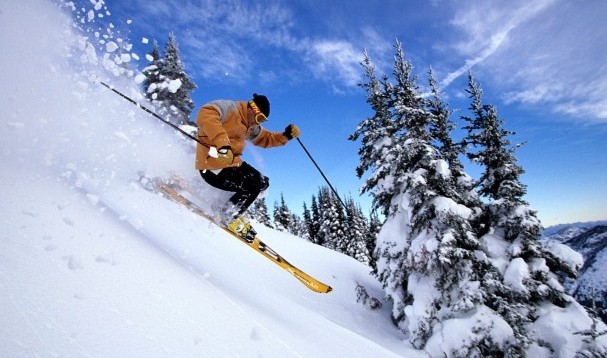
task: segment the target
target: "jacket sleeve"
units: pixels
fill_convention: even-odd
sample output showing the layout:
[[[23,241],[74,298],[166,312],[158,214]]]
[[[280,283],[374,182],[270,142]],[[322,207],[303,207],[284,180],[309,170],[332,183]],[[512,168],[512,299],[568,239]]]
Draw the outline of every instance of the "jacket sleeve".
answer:
[[[287,144],[288,140],[282,132],[271,132],[263,128],[259,127],[260,129],[258,134],[250,139],[253,144],[260,147],[267,148],[281,146]]]
[[[206,142],[210,142],[214,146],[218,148],[230,145],[229,137],[222,125],[221,121],[222,115],[221,110],[219,107],[212,104],[206,104],[199,110],[196,121],[199,127],[199,138]]]

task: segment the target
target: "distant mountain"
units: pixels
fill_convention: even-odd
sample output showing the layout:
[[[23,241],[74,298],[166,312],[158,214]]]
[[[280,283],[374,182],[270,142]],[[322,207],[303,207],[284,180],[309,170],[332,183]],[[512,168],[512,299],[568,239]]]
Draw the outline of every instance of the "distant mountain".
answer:
[[[578,275],[578,279],[574,281],[568,281],[565,285],[566,289],[575,297],[577,301],[588,307],[592,307],[593,296],[596,301],[597,308],[603,320],[607,322],[607,272],[605,268],[607,265],[607,222],[595,222],[593,223],[579,223],[549,228],[544,231],[544,240],[556,240],[570,247],[581,254],[584,259],[584,264]]]
[[[601,225],[607,225],[607,220],[603,221],[581,222],[566,224],[561,224],[548,227],[544,229],[543,234],[544,237],[549,237],[553,239],[556,239],[562,242],[558,237],[554,236],[558,234],[564,237],[570,238],[581,233],[581,231],[576,233],[576,230],[587,230],[593,227]]]

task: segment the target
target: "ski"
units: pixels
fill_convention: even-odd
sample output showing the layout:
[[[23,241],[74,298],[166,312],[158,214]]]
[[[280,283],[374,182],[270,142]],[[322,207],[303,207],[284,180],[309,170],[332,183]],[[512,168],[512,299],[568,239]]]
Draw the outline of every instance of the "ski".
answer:
[[[320,293],[328,293],[332,291],[331,287],[319,281],[296,267],[290,263],[256,236],[253,241],[250,242],[234,233],[216,221],[213,217],[209,215],[195,203],[181,194],[178,190],[183,190],[192,193],[181,184],[179,180],[172,180],[168,183],[164,182],[160,180],[152,181],[157,191],[167,198],[176,202],[184,206],[194,213],[204,218],[219,227],[232,236],[238,239],[253,249],[291,274],[302,283],[311,290]],[[148,189],[146,185],[143,186]]]

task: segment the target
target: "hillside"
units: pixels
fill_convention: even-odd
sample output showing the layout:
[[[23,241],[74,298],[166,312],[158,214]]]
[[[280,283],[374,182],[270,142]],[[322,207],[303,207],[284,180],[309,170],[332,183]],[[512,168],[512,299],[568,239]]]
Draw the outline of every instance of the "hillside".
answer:
[[[568,282],[566,286],[569,292],[581,303],[592,308],[593,297],[599,310],[602,310],[601,315],[604,321],[607,320],[607,276],[604,269],[607,264],[607,226],[600,223],[573,224],[560,226],[557,230],[548,231],[549,235],[544,237],[545,240],[555,240],[561,242],[582,254],[584,260],[584,264],[578,274],[577,280]]]
[[[135,182],[120,188],[113,184],[112,193],[87,191],[86,185],[47,175],[28,176],[29,171],[14,169],[2,177],[11,194],[3,201],[11,210],[3,210],[1,303],[4,308],[2,315],[1,356],[10,357],[55,356],[87,356],[91,357],[130,356],[162,357],[227,356],[301,357],[346,355],[356,357],[423,356],[407,349],[397,331],[391,327],[387,311],[371,311],[356,303],[354,288],[356,281],[379,290],[368,274],[368,269],[354,260],[288,235],[260,227],[261,234],[270,245],[304,269],[333,285],[335,291],[325,296],[311,292],[288,274],[228,235],[179,206],[137,187]]]
[[[142,174],[152,177],[182,176],[209,202],[222,196],[208,196],[193,165],[193,145],[159,124],[143,112],[98,84],[97,79],[104,79],[134,96],[133,82],[114,75],[115,66],[88,46],[85,37],[73,32],[70,20],[48,1],[9,2],[2,5],[0,52],[6,60],[0,70],[3,80],[0,113],[2,139],[0,143],[2,195],[0,241],[0,357],[309,357],[332,356],[367,357],[426,356],[407,347],[400,332],[390,324],[389,308],[373,311],[356,302],[355,284],[359,281],[380,297],[380,287],[369,274],[369,268],[348,257],[286,234],[261,227],[257,228],[265,241],[297,266],[333,286],[331,294],[315,294],[284,271],[227,234],[178,205],[143,189],[138,182]]]

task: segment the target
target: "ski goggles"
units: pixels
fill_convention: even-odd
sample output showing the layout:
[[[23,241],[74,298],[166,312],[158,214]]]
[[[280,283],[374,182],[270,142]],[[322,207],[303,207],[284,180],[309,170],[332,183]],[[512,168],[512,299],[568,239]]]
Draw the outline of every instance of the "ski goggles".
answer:
[[[255,122],[258,124],[260,124],[266,121],[267,121],[268,118],[261,112],[253,100],[250,100],[248,103],[254,112],[255,116]]]

